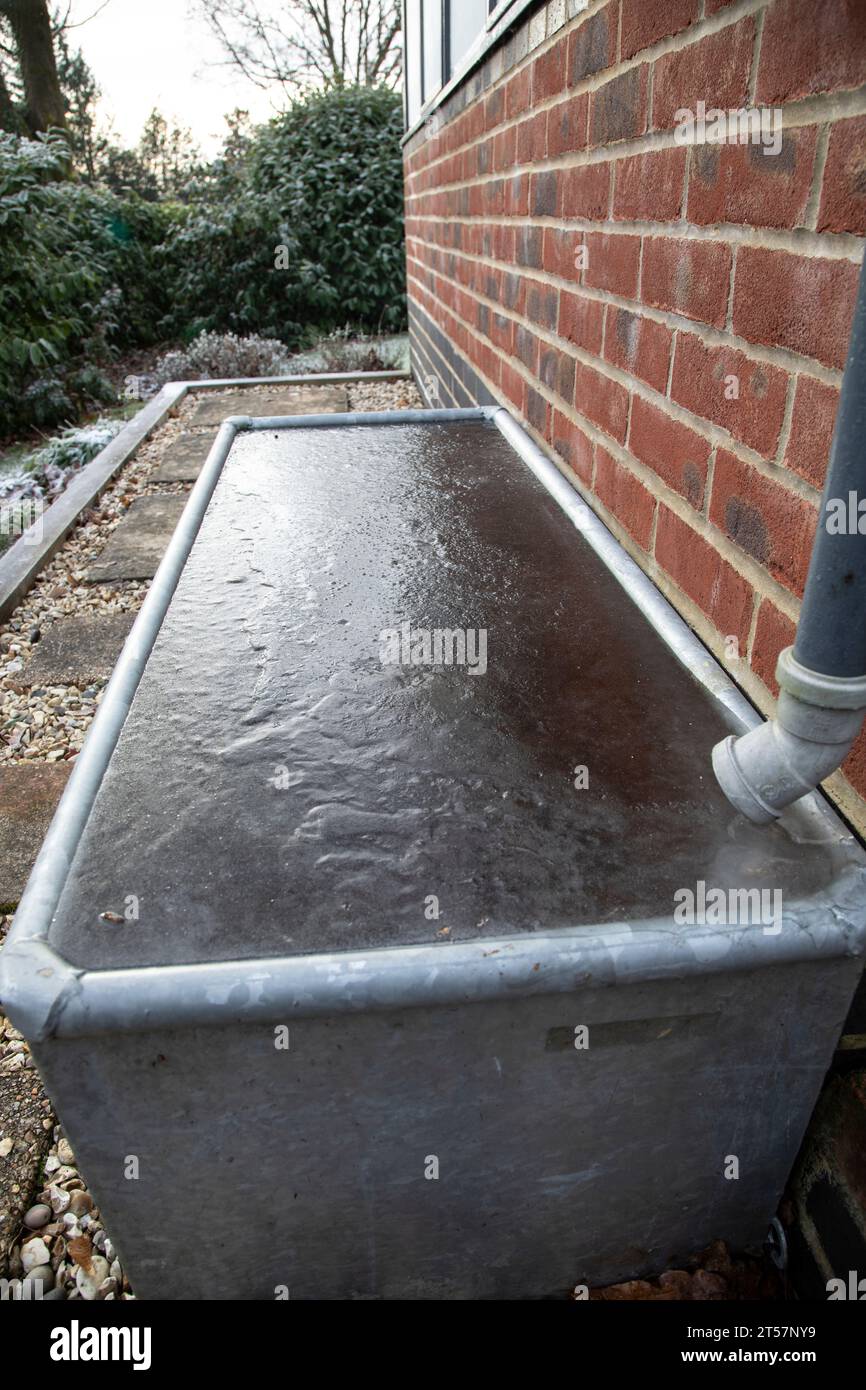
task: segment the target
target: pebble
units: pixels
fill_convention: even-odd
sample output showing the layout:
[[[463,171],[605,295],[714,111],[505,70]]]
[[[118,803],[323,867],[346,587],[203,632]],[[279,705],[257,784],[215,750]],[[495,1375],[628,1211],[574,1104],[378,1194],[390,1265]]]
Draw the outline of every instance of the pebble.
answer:
[[[80,1266],[76,1270],[75,1280],[77,1289],[81,1297],[87,1301],[94,1301],[98,1298],[100,1288],[109,1277],[109,1264],[104,1258],[95,1254],[91,1259],[89,1271]]]
[[[70,1197],[69,1212],[76,1216],[82,1216],[90,1213],[93,1209],[94,1203],[90,1194],[82,1190],[77,1190],[72,1192]]]
[[[0,1158],[7,1158],[12,1151],[14,1146],[13,1138],[7,1137],[0,1140]]]
[[[50,1206],[43,1204],[37,1204],[29,1209],[24,1217],[24,1223],[27,1228],[31,1230],[38,1230],[47,1225],[51,1218],[52,1213]]]
[[[28,1273],[37,1266],[50,1264],[50,1253],[44,1241],[37,1237],[26,1243],[21,1250],[21,1261],[24,1274]]]
[[[50,1265],[40,1265],[31,1271],[22,1282],[22,1292],[29,1290],[31,1298],[39,1295],[39,1286],[41,1285],[42,1295],[46,1294],[55,1287],[55,1275]]]
[[[62,1165],[74,1168],[76,1160],[71,1146],[65,1137],[59,1140],[57,1148],[58,1157]]]
[[[71,1194],[53,1184],[50,1189],[50,1205],[55,1215],[61,1215],[67,1211],[71,1200]]]

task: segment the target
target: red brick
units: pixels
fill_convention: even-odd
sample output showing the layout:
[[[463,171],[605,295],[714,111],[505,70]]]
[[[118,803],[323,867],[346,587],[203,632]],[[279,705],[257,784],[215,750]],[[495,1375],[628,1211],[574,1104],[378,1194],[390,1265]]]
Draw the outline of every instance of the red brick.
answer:
[[[568,48],[568,85],[573,86],[612,65],[615,60],[618,22],[618,12],[615,4],[610,4],[604,8],[598,10],[570,34]]]
[[[496,313],[492,313],[490,324],[490,339],[499,350],[509,355],[513,352],[514,322],[509,317]]]
[[[555,410],[552,426],[552,445],[556,452],[572,471],[588,485],[592,484],[593,464],[593,443],[588,436],[560,412]]]
[[[577,267],[575,258],[578,248],[582,245],[581,234],[575,231],[566,231],[548,226],[544,230],[544,246],[542,264],[545,271],[571,281],[579,282],[582,273]]]
[[[539,378],[543,384],[569,404],[573,403],[575,376],[575,360],[573,356],[555,347],[549,347],[542,345],[539,369]]]
[[[575,374],[575,406],[578,412],[621,443],[625,440],[628,415],[628,391],[621,385],[578,361]]]
[[[632,412],[628,446],[632,453],[672,488],[679,493],[697,510],[701,509],[704,499],[711,448],[708,442],[688,427],[673,419],[662,410],[636,396],[632,400]]]
[[[536,105],[564,91],[566,83],[566,70],[567,40],[563,39],[556,43],[536,60],[532,66],[532,104]]]
[[[620,464],[609,452],[599,445],[596,450],[596,470],[593,490],[601,501],[620,522],[644,550],[649,550],[656,502],[655,498],[631,472]]]
[[[506,118],[510,119],[529,110],[531,103],[531,68],[527,66],[509,80],[505,90],[505,108]]]
[[[543,217],[555,217],[559,211],[560,201],[560,172],[556,170],[546,170],[532,175],[532,181],[530,202],[531,214],[534,218]]]
[[[751,621],[753,595],[748,583],[707,541],[660,502],[655,548],[656,559],[662,568],[680,588],[711,620],[720,634],[737,636],[742,650],[746,649]]]
[[[731,250],[727,244],[674,238],[647,238],[645,242],[641,291],[643,302],[722,328],[726,320],[731,262]]]
[[[524,120],[517,128],[517,160],[520,165],[536,163],[547,157],[547,113],[543,111]]]
[[[514,354],[529,370],[532,375],[537,376],[539,356],[539,341],[532,331],[522,326],[517,325],[515,330],[514,345]]]
[[[783,131],[779,154],[765,154],[763,145],[705,145],[694,148],[691,164],[687,213],[689,221],[698,224],[733,223],[790,228],[803,225],[810,194],[817,138],[816,127]]]
[[[862,796],[866,798],[866,728],[861,733],[851,752],[843,765],[842,770],[855,790]]]
[[[589,122],[591,145],[607,145],[620,140],[632,139],[644,133],[647,128],[647,84],[648,64],[625,71],[592,92]]]
[[[657,60],[654,69],[653,102],[653,123],[656,130],[674,126],[676,113],[680,108],[695,111],[698,99],[705,101],[708,108],[737,108],[747,103],[749,78],[755,35],[755,20],[749,17],[736,24]]]
[[[530,282],[527,287],[526,306],[525,315],[533,322],[545,328],[552,330],[556,328],[559,314],[559,291],[549,286]]]
[[[510,127],[496,134],[494,141],[492,163],[493,171],[498,173],[513,167],[516,162],[517,150],[517,134],[516,127]]]
[[[504,200],[504,210],[506,216],[528,216],[531,180],[530,174],[522,174],[511,178],[506,181]]]
[[[792,469],[818,489],[823,489],[839,400],[839,389],[802,374],[797,382],[791,430],[784,462],[786,466]]]
[[[623,0],[622,9],[621,32],[622,58],[626,59],[663,38],[679,33],[698,18],[700,11],[699,0]]]
[[[798,596],[802,596],[818,517],[817,509],[795,493],[724,450],[718,450],[715,464],[710,511],[711,521],[778,581]]]
[[[606,217],[609,203],[611,166],[604,163],[594,163],[571,168],[561,172],[561,211],[563,218],[578,218],[593,220]]]
[[[611,305],[608,312],[604,353],[606,359],[624,371],[632,373],[662,394],[666,391],[673,333],[664,325],[623,308]]]
[[[727,430],[736,438],[767,457],[775,455],[784,418],[789,377],[782,369],[754,362],[735,348],[708,347],[695,335],[686,333],[678,336],[670,394],[678,404]],[[738,397],[728,399],[729,377],[737,377]]]
[[[590,287],[614,293],[623,297],[633,299],[637,297],[640,268],[640,237],[601,233],[588,233],[585,240],[588,254],[583,283]]]
[[[604,312],[604,306],[598,301],[575,295],[563,290],[560,296],[560,310],[559,335],[590,354],[597,355],[601,353]]]
[[[851,262],[800,256],[779,251],[743,246],[739,250],[735,275],[733,322],[734,332],[750,341],[788,349],[836,368],[842,368],[845,363],[858,281],[859,268]]]
[[[484,114],[483,128],[488,131],[501,124],[505,115],[505,86],[498,86],[486,99],[483,106]]]
[[[796,633],[796,624],[766,598],[762,603],[759,612],[751,657],[751,667],[774,696],[778,697],[779,687],[774,674],[781,651],[793,644]]]
[[[672,221],[679,219],[683,195],[687,150],[683,148],[673,148],[635,156],[619,161],[615,167],[615,184],[613,214],[614,219]]]
[[[862,235],[866,234],[866,115],[838,122],[832,128],[824,175],[817,230]]]
[[[589,98],[586,93],[571,97],[548,111],[547,137],[548,155],[554,157],[585,148],[587,139],[587,118]]]
[[[527,387],[525,411],[528,422],[539,434],[546,438],[549,430],[551,406],[533,387]]]
[[[866,7],[861,0],[778,0],[767,9],[762,39],[756,98],[757,104],[771,104],[819,93],[855,87],[866,81]]]
[[[505,396],[516,408],[519,414],[523,414],[526,394],[526,382],[519,372],[508,363],[503,361],[501,369],[501,388]]]
[[[514,254],[517,264],[524,267],[541,268],[543,261],[545,228],[538,226],[521,226],[516,229],[516,236]],[[502,253],[497,258],[504,261],[512,259],[505,253],[504,247]]]

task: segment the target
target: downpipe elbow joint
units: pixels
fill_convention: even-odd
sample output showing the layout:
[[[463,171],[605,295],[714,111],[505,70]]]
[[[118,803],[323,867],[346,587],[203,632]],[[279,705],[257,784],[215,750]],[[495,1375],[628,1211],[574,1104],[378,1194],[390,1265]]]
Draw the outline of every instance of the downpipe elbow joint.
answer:
[[[766,825],[779,817],[786,807],[810,793],[843,764],[866,718],[866,677],[828,677],[800,665],[789,647],[780,656],[776,675],[781,689],[775,718],[744,735],[727,737],[713,750],[713,766],[717,780],[730,802],[753,822]]]

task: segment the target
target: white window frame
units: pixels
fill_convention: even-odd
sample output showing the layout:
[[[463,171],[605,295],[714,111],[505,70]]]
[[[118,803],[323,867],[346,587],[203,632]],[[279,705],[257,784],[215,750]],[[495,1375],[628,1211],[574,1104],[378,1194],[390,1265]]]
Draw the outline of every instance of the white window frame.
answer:
[[[487,25],[488,30],[494,27],[515,3],[515,0],[499,0],[492,11],[488,14]]]
[[[488,14],[486,25],[479,31],[479,39],[450,76],[445,74],[445,44],[444,40],[446,11],[444,0],[439,0],[442,10],[443,54],[443,83],[438,92],[428,96],[422,92],[423,99],[419,114],[414,121],[409,121],[408,54],[406,18],[407,4],[404,0],[404,44],[406,48],[406,57],[404,87],[404,106],[407,126],[404,143],[420,128],[443,101],[464,82],[490,49],[494,47],[508,24],[530,8],[540,6],[541,0],[499,0],[494,10]],[[422,36],[422,73],[423,69],[423,40]],[[423,37],[423,18],[421,28]]]

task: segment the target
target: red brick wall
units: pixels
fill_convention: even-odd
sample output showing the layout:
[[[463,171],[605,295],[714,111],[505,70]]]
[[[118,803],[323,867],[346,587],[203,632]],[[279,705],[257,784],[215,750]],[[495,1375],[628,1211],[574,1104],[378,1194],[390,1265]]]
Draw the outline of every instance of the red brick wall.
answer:
[[[406,145],[406,182],[409,288],[420,350],[426,320],[439,327],[459,363],[469,363],[489,393],[513,409],[762,708],[773,708],[775,657],[792,639],[814,534],[866,230],[866,0],[596,0],[583,9],[573,1],[541,7],[505,52],[493,55],[472,91],[454,96]],[[674,113],[701,100],[709,107],[777,106],[786,120],[782,149],[775,158],[750,145],[677,146]],[[856,823],[866,825],[866,737],[831,788]]]

